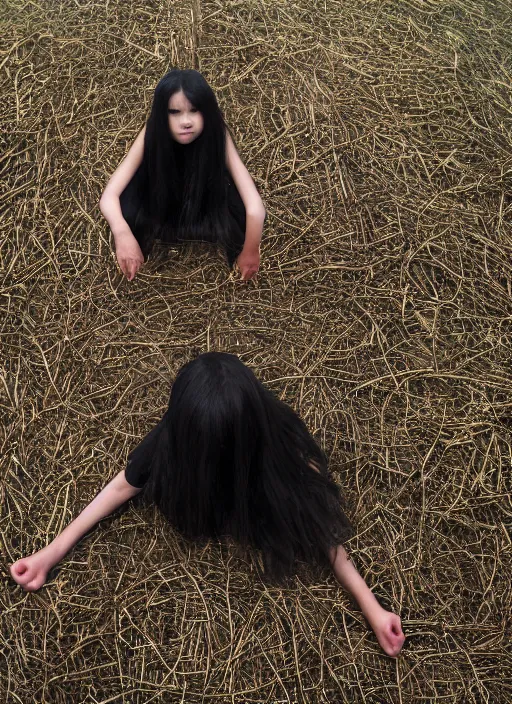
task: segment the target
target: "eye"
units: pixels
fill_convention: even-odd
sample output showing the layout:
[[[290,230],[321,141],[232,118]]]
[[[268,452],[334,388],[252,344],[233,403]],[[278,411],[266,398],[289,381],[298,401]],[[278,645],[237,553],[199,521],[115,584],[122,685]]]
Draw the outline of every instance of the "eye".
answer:
[[[194,113],[196,113],[200,111],[196,108],[191,108],[191,112]]]
[[[168,109],[168,113],[172,115],[179,114],[180,111],[176,109]]]

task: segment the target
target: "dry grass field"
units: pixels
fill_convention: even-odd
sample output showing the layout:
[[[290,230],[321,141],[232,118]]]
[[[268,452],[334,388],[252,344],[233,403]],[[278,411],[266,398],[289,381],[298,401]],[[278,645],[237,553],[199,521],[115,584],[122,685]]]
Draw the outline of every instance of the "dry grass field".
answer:
[[[0,606],[0,702],[7,704],[277,703],[300,704],[505,704],[512,700],[511,608],[512,374],[512,2],[505,0],[3,0],[1,4],[2,235],[0,241],[0,540],[2,559]],[[328,573],[299,575],[285,589],[265,584],[257,576],[257,555],[241,554],[228,546],[189,544],[151,509],[136,503],[100,524],[58,567],[40,592],[26,595],[8,576],[7,564],[47,544],[124,464],[128,453],[163,413],[174,374],[185,361],[208,349],[237,353],[273,390],[299,412],[327,452],[357,530],[347,549],[383,604],[400,612],[408,639],[398,660],[385,657],[359,611]],[[112,253],[110,232],[97,207],[102,188],[147,118],[155,83],[172,66],[199,68],[215,90],[242,157],[262,194],[268,211],[258,283],[242,284],[207,245],[156,251],[132,284],[121,277]]]

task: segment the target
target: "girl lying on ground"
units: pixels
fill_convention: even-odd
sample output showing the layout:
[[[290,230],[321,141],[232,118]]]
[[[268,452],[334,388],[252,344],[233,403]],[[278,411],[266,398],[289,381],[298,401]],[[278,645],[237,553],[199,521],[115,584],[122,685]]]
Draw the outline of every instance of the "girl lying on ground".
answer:
[[[240,158],[225,123],[213,91],[201,74],[193,70],[172,70],[163,77],[156,87],[150,117],[126,156],[109,180],[100,201],[100,210],[109,223],[114,238],[117,260],[121,269],[129,280],[133,279],[157,239],[167,244],[197,240],[217,243],[224,251],[231,267],[236,261],[244,280],[252,278],[259,269],[259,249],[265,215],[264,206],[252,179]]]
[[[265,388],[236,356],[212,352],[201,355],[180,370],[172,388],[168,409],[162,419],[130,454],[127,468],[119,473],[63,532],[45,548],[13,564],[9,570],[15,581],[28,591],[37,590],[45,583],[48,571],[98,522],[141,491],[147,500],[154,503],[177,530],[190,539],[219,539],[228,535],[242,545],[261,551],[265,572],[272,578],[280,579],[291,574],[298,561],[320,566],[331,564],[338,582],[355,597],[384,651],[391,656],[398,655],[404,641],[400,617],[382,608],[346,554],[341,542],[348,536],[350,525],[341,508],[338,486],[328,477],[325,456],[299,417]]]

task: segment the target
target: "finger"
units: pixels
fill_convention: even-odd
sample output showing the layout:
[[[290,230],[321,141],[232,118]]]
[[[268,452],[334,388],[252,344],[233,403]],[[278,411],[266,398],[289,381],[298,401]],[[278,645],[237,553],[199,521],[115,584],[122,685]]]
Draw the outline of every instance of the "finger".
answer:
[[[403,646],[404,641],[401,638],[400,640],[395,646],[394,653],[396,657],[401,651]]]
[[[401,632],[401,629],[397,629],[395,625],[392,625],[389,633],[389,637],[392,642],[395,643],[399,642],[402,639],[403,635]]]
[[[386,638],[385,645],[384,649],[387,654],[392,657],[396,657],[396,655],[400,652],[401,648],[401,644],[396,642],[393,638]]]
[[[392,629],[395,634],[402,635],[403,637],[403,632],[400,618],[397,616],[393,621],[392,625]]]
[[[125,259],[125,272],[126,278],[130,281],[132,280],[133,276],[132,270],[133,268],[133,260],[129,259]]]
[[[131,259],[133,260],[130,260],[130,281],[134,279],[141,265],[141,262],[135,259]]]
[[[137,260],[133,260],[132,271],[132,278],[134,278],[138,272],[141,265],[141,262]]]
[[[23,586],[26,591],[36,591],[41,588],[44,583],[45,579],[45,575],[39,575]]]
[[[123,260],[118,260],[118,263],[121,270],[124,276],[128,277],[128,274],[127,263],[125,259],[121,259]]]
[[[390,634],[389,639],[389,640],[395,648],[402,640],[402,637],[399,635],[394,634]]]
[[[30,565],[26,561],[22,559],[13,564],[10,569],[12,575],[17,581],[21,580],[26,581],[30,579],[31,572]]]
[[[402,635],[398,635],[393,638],[392,646],[397,654],[401,649],[406,638]]]
[[[33,576],[31,572],[28,567],[19,571],[15,571],[12,566],[10,571],[13,578],[15,582],[24,587],[31,580]]]
[[[10,567],[10,571],[12,575],[16,574],[21,576],[28,568],[28,567],[24,562],[23,560],[20,560],[15,563],[13,563]]]

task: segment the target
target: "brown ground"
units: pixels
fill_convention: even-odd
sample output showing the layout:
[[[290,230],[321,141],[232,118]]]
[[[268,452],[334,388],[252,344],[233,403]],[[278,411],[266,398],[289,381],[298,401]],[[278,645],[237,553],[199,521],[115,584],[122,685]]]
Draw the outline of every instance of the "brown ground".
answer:
[[[3,416],[0,472],[3,573],[1,598],[0,701],[9,704],[317,702],[506,704],[511,698],[511,343],[512,5],[502,0],[248,0],[159,2],[148,0],[3,0],[2,25],[3,235],[0,243],[1,411]],[[27,595],[7,577],[7,564],[47,543],[125,463],[127,453],[162,413],[174,374],[184,361],[207,348],[235,352],[300,413],[331,456],[331,468],[346,497],[358,533],[348,546],[359,568],[385,604],[401,613],[408,639],[397,662],[384,656],[359,612],[327,573],[295,580],[289,589],[268,588],[257,579],[253,555],[242,559],[225,547],[198,548],[180,539],[150,510],[137,505],[106,521],[65,559],[45,589]],[[232,277],[220,257],[203,248],[157,252],[132,284],[121,278],[112,255],[108,229],[96,206],[103,186],[146,119],[156,81],[172,65],[199,67],[214,87],[245,161],[264,197],[268,212],[258,284],[243,285]]]

